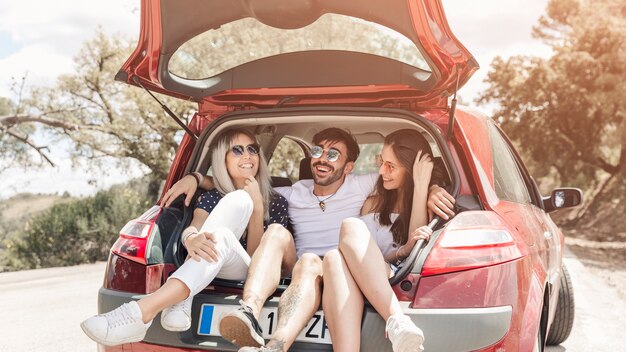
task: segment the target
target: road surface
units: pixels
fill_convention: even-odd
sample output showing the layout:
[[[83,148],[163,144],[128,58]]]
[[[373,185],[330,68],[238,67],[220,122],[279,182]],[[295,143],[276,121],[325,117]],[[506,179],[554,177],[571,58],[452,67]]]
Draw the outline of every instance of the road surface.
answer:
[[[96,351],[96,345],[83,334],[78,324],[84,319],[97,312],[97,291],[101,285],[105,264],[98,263],[71,267],[43,269],[0,274],[0,310],[3,318],[0,322],[0,352],[85,352]],[[568,251],[565,260],[571,275],[575,292],[576,308],[576,317],[574,327],[569,339],[560,346],[551,346],[546,350],[550,352],[565,352],[592,351],[596,352],[625,350],[626,336],[622,330],[626,325],[625,280],[614,280],[616,272],[604,272],[596,268],[587,268],[572,254]],[[626,275],[625,271],[616,275]]]

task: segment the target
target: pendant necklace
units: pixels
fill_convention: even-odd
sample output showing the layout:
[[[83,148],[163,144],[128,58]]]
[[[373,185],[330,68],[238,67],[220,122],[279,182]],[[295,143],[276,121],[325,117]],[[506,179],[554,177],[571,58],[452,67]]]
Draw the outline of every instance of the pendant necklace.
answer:
[[[337,192],[336,192],[323,199],[321,199],[316,195],[313,193],[315,197],[316,197],[319,202],[318,204],[323,213],[324,211],[325,213],[326,205],[325,201],[326,201],[334,196]]]

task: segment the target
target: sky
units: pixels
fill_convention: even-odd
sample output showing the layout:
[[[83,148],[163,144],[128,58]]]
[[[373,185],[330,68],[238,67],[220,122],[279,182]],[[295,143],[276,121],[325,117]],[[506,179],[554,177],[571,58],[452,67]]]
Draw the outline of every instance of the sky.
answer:
[[[83,43],[94,35],[97,28],[101,27],[109,34],[118,33],[136,38],[139,31],[139,0],[76,1],[72,0],[45,1],[41,0],[0,0],[0,96],[14,98],[10,90],[12,83],[26,75],[28,84],[43,85],[53,85],[59,75],[72,72],[74,57]],[[486,87],[483,81],[494,57],[499,56],[506,57],[522,54],[548,56],[551,50],[531,37],[532,27],[545,11],[548,0],[443,0],[444,8],[453,32],[478,61],[481,68],[458,94],[466,102],[470,102]],[[70,143],[58,143],[51,146],[51,157],[57,166],[44,168],[40,170],[15,168],[0,174],[0,198],[6,198],[23,191],[35,193],[62,193],[66,191],[75,196],[89,195],[100,189],[142,174],[146,170],[137,164],[122,169],[110,168],[106,174],[99,170],[72,167],[67,155]]]

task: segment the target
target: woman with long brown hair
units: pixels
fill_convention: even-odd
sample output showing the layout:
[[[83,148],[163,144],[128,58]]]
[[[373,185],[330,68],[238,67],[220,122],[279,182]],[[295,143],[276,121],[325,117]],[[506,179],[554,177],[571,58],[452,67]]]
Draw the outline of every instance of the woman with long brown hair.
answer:
[[[360,351],[360,341],[361,321],[365,297],[386,321],[386,331],[392,343],[394,351],[421,351],[424,338],[422,331],[405,315],[388,281],[396,269],[396,265],[408,256],[419,239],[428,239],[432,232],[427,225],[427,205],[428,187],[433,167],[431,148],[425,138],[416,130],[403,129],[389,134],[385,139],[382,152],[377,158],[380,173],[375,192],[364,202],[360,219],[352,218],[343,221],[338,249],[327,253],[324,258],[324,281],[323,306],[335,351]]]

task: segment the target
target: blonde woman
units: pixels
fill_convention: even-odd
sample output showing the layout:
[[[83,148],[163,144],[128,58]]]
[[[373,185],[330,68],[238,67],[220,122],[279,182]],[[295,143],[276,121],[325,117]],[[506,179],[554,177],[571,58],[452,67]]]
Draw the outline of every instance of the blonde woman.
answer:
[[[140,300],[127,303],[110,312],[89,318],[81,324],[83,331],[94,341],[109,346],[142,341],[154,318],[161,310],[161,325],[169,331],[185,331],[191,327],[191,303],[194,296],[202,290],[216,277],[241,281],[246,278],[251,255],[257,247],[264,231],[269,224],[276,223],[286,227],[289,223],[287,200],[272,190],[266,161],[253,134],[243,129],[232,129],[220,134],[210,146],[211,152],[214,189],[203,193],[198,199],[191,224],[182,232],[182,242],[189,254],[188,260],[176,270],[160,289]],[[198,175],[198,181],[202,182],[202,176]]]

